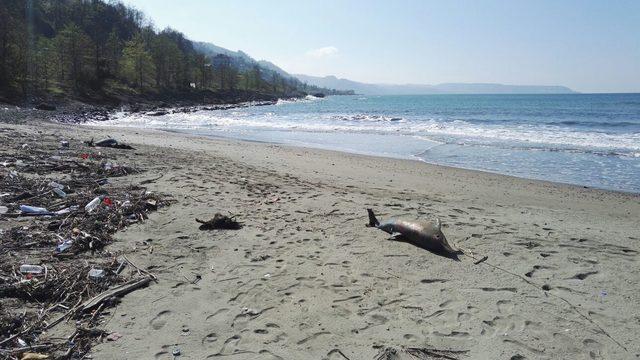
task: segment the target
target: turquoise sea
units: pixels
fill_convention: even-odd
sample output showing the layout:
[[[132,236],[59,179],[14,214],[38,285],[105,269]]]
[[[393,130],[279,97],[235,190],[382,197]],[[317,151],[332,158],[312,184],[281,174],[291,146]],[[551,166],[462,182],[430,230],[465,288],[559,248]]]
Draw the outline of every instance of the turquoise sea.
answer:
[[[308,97],[297,101],[280,101],[275,105],[152,116],[137,114],[117,113],[109,125],[145,127],[249,140],[279,143],[390,157],[413,159],[430,163],[480,170],[528,178],[546,180],[621,191],[640,192],[640,94],[561,94],[555,95],[431,95],[409,96],[338,96],[323,98]]]

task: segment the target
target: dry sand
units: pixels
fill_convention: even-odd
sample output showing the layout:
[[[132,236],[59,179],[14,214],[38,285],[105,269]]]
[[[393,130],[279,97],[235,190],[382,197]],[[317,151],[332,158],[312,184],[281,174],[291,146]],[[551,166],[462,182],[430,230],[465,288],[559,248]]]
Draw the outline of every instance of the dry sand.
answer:
[[[152,190],[172,194],[178,202],[153,214],[148,221],[118,234],[112,250],[124,250],[133,261],[155,273],[160,282],[127,295],[101,326],[124,337],[94,347],[95,359],[171,359],[175,348],[182,350],[179,359],[229,358],[234,359],[371,359],[385,346],[429,347],[468,351],[463,359],[627,359],[640,357],[639,226],[640,196],[436,166],[422,163],[276,145],[211,139],[147,130],[42,125],[38,131],[74,141],[107,134],[137,146],[127,159],[148,169],[147,173],[117,180],[127,182],[162,177],[147,186]],[[405,243],[389,241],[385,233],[364,226],[367,221],[365,208],[374,208],[380,217],[425,218],[439,216],[450,243],[489,260],[477,265],[466,255],[456,262]],[[245,226],[239,231],[200,231],[194,218],[211,218],[215,212],[234,213]],[[16,129],[39,136],[31,126],[12,125]]]

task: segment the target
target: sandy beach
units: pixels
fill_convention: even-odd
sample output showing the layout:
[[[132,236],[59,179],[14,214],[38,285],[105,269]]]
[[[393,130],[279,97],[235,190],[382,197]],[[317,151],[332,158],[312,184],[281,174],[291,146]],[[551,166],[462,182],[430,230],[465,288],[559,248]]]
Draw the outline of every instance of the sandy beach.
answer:
[[[207,138],[149,130],[47,124],[2,126],[3,141],[16,148],[19,142],[43,143],[69,140],[73,147],[90,138],[109,136],[133,145],[137,150],[117,152],[124,162],[145,168],[147,172],[113,180],[124,183],[155,179],[145,186],[154,192],[171,194],[177,202],[152,214],[147,221],[118,233],[110,251],[121,252],[158,277],[158,282],[127,295],[99,324],[109,332],[119,332],[123,337],[94,346],[94,359],[172,359],[179,348],[179,359],[231,358],[239,359],[374,359],[385,347],[415,347],[464,351],[456,357],[475,359],[628,359],[640,357],[639,227],[640,196],[406,161],[262,143]],[[457,262],[405,243],[390,241],[387,234],[367,226],[366,208],[373,208],[380,218],[440,218],[448,241],[467,252]],[[240,230],[200,231],[196,219],[209,219],[216,213],[233,214],[244,226]],[[485,255],[488,260],[474,264]]]

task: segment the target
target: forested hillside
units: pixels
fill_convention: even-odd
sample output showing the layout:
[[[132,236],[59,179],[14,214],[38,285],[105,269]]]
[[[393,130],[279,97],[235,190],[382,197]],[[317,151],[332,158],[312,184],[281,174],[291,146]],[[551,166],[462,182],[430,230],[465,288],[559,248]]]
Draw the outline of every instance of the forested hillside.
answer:
[[[229,93],[234,94],[234,99],[243,100],[298,96],[308,93],[332,93],[328,90],[304,84],[296,79],[265,68],[252,59],[239,67],[232,54],[208,54],[194,47],[194,43],[179,32],[172,29],[156,30],[141,12],[114,1],[90,0],[1,0],[0,5],[0,99],[13,102],[34,99],[55,98],[59,99],[72,98],[91,101],[119,101],[138,98],[197,98],[204,94],[207,101],[228,97]]]

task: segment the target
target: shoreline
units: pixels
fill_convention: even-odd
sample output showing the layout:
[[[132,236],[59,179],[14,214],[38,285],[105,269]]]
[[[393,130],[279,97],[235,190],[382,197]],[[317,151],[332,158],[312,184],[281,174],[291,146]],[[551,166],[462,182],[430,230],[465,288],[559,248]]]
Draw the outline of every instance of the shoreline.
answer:
[[[574,127],[569,126],[556,136],[545,130],[540,139],[521,138],[537,126],[532,122],[528,125],[517,126],[509,124],[485,128],[483,121],[457,124],[446,121],[442,123],[419,120],[408,114],[404,124],[379,119],[376,115],[329,115],[313,114],[314,109],[340,114],[340,109],[352,103],[349,99],[337,98],[325,103],[302,104],[298,107],[271,107],[247,110],[161,117],[133,116],[119,118],[106,126],[116,125],[147,127],[214,137],[219,137],[334,150],[376,156],[418,160],[428,163],[527,178],[623,192],[640,193],[640,186],[635,176],[638,172],[632,128],[625,132],[616,127],[615,133],[601,132],[598,127],[592,129],[588,119]],[[377,109],[387,103],[377,100],[371,106]],[[377,121],[369,127],[370,121]],[[613,138],[620,140],[613,144]],[[545,128],[546,122],[539,125]]]
[[[112,128],[126,130],[152,131],[165,132],[182,136],[209,139],[216,141],[224,141],[244,143],[250,143],[270,145],[275,145],[294,149],[298,148],[311,150],[331,152],[338,154],[359,156],[372,158],[385,159],[404,161],[449,169],[466,171],[521,180],[545,183],[552,185],[563,186],[579,189],[588,189],[605,192],[609,192],[640,197],[640,192],[615,189],[611,189],[565,182],[556,181],[525,177],[487,170],[473,168],[469,168],[429,162],[423,159],[417,158],[417,155],[411,155],[408,157],[398,156],[396,157],[379,154],[328,148],[317,147],[312,144],[307,145],[301,144],[302,145],[289,144],[282,142],[261,140],[245,139],[209,134],[191,133],[186,130],[172,129],[147,128],[115,126],[109,125],[99,126],[84,123],[80,125],[85,126],[94,127],[97,129],[105,129]]]
[[[126,254],[136,265],[157,275],[159,281],[127,295],[98,322],[108,333],[117,332],[122,338],[95,344],[92,354],[97,359],[150,357],[169,358],[177,347],[185,358],[232,356],[243,359],[314,358],[339,359],[342,353],[351,359],[372,358],[386,347],[422,347],[467,351],[468,358],[628,358],[640,353],[636,339],[640,334],[637,285],[640,242],[637,233],[638,195],[514,177],[403,160],[273,144],[216,139],[145,129],[35,123],[28,125],[3,125],[34,141],[71,139],[73,148],[85,139],[111,136],[136,148],[129,152],[110,152],[128,163],[145,168],[146,173],[117,179],[118,183],[133,184],[145,179],[155,179],[146,185],[152,192],[170,194],[177,202],[150,215],[147,221],[118,232],[107,251]],[[487,261],[477,264],[465,255],[457,262],[401,242],[388,241],[384,233],[364,226],[367,221],[365,208],[373,208],[381,220],[393,217],[412,219],[440,217],[448,241]],[[194,218],[209,219],[216,212],[234,214],[244,227],[236,231],[200,231]],[[12,140],[10,148],[19,153],[21,139]]]

